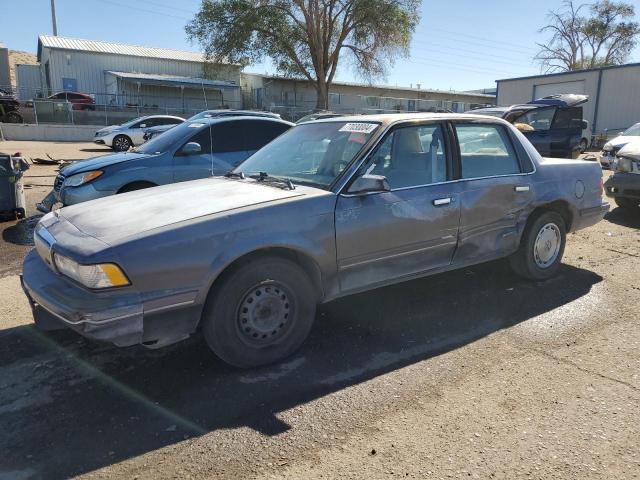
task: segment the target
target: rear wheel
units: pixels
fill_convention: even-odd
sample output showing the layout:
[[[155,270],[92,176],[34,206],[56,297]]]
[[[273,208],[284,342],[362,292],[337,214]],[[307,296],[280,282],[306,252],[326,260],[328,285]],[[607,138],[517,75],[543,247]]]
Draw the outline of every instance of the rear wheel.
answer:
[[[618,206],[619,207],[623,209],[629,209],[629,210],[638,208],[640,202],[637,200],[632,199],[623,197],[615,197],[615,201]]]
[[[513,269],[518,275],[534,280],[545,280],[552,277],[558,270],[564,251],[566,240],[566,228],[564,220],[557,212],[544,211],[535,214],[530,220],[523,234],[519,250],[510,258],[510,263]]]
[[[249,262],[234,269],[223,277],[211,293],[203,314],[203,332],[208,345],[218,357],[230,365],[241,368],[255,367],[272,363],[284,359],[300,347],[309,334],[315,315],[317,297],[312,283],[304,271],[290,260],[274,257],[263,257]]]
[[[117,135],[114,139],[112,143],[112,148],[116,151],[122,152],[123,151],[127,151],[132,146],[132,142],[130,138],[125,135]]]

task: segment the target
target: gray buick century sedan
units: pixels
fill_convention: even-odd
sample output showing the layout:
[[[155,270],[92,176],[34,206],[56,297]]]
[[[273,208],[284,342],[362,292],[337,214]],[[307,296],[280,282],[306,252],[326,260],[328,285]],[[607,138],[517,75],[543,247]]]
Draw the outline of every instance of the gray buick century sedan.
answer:
[[[297,125],[263,148],[223,178],[211,178],[147,189],[70,206],[44,216],[35,229],[35,250],[29,253],[23,265],[23,287],[32,304],[36,323],[46,329],[68,327],[87,337],[112,342],[120,347],[139,344],[154,348],[177,342],[201,329],[209,346],[221,359],[236,367],[252,367],[279,361],[301,346],[311,329],[317,305],[348,294],[508,256],[516,273],[535,280],[546,280],[558,270],[568,233],[598,223],[610,206],[602,200],[602,171],[594,162],[542,158],[521,133],[502,119],[472,115],[436,114],[395,114],[335,118]]]

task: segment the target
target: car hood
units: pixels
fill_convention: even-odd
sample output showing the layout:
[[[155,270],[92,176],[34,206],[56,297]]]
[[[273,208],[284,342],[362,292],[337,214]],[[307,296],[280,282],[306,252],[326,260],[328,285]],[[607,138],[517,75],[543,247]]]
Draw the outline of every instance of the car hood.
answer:
[[[100,129],[95,132],[97,133],[107,133],[115,131],[120,129],[123,128],[121,125],[111,125],[113,126],[108,126]]]
[[[118,244],[124,238],[136,236],[145,232],[201,217],[224,213],[226,215],[235,210],[304,196],[312,192],[324,192],[310,187],[298,187],[293,191],[263,184],[250,180],[234,180],[223,178],[210,178],[161,186],[103,198],[59,209],[59,216],[64,218],[85,234],[100,240],[112,246]]]
[[[605,147],[608,146],[615,148],[619,148],[629,143],[630,142],[636,141],[640,139],[640,137],[634,136],[625,136],[621,135],[617,137],[616,137],[609,141],[605,144]]]
[[[154,156],[149,154],[142,154],[131,152],[123,152],[114,154],[106,155],[85,160],[79,160],[66,167],[61,170],[62,175],[66,177],[79,173],[95,170],[127,161],[134,160],[138,160]]]
[[[640,138],[636,137],[636,139],[629,142],[618,151],[618,156],[630,158],[637,161],[640,161]],[[631,138],[630,136],[626,138]]]

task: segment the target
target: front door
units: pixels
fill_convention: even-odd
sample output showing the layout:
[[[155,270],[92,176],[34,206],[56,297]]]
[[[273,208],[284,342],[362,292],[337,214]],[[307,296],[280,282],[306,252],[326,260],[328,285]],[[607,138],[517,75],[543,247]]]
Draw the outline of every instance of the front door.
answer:
[[[386,176],[391,188],[390,192],[355,195],[344,193],[338,196],[335,218],[338,268],[342,292],[361,289],[399,279],[450,264],[456,247],[460,209],[459,197],[455,190],[455,183],[445,183],[451,176],[451,160],[446,144],[443,126],[437,122],[423,125],[399,127],[387,134],[359,172]]]
[[[511,253],[519,247],[519,228],[533,196],[531,178],[526,173],[527,167],[523,160],[519,159],[510,137],[502,125],[475,122],[467,124],[461,123],[455,125],[460,151],[460,178],[459,185],[461,214],[460,219],[459,242],[455,257],[454,263],[477,263],[483,259]]]
[[[211,133],[211,129],[209,125],[199,127],[201,128],[189,138],[175,154],[173,159],[174,173],[174,182],[179,182],[210,177],[212,174]],[[201,152],[197,154],[186,155],[182,153],[182,147],[191,141],[199,144],[201,148]]]

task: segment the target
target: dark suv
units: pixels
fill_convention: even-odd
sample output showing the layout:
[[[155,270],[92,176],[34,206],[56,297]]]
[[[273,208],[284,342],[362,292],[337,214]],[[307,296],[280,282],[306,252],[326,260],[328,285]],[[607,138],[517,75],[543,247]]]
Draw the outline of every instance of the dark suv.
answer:
[[[588,96],[575,94],[561,94],[541,98],[528,103],[503,107],[496,107],[476,109],[467,113],[495,116],[505,119],[521,131],[534,146],[542,156],[549,157],[570,158],[587,147],[582,132],[588,128],[588,124],[583,118],[583,110],[581,105],[588,100]]]

